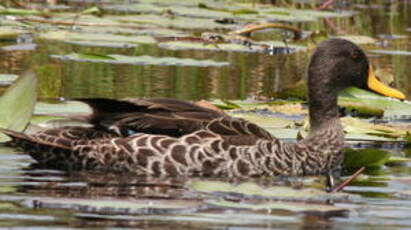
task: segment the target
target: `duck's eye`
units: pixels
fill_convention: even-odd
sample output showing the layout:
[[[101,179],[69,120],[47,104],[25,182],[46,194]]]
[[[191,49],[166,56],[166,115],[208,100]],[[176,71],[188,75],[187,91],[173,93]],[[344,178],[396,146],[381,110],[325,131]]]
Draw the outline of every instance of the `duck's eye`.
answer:
[[[360,60],[360,58],[361,54],[359,50],[353,50],[353,52],[351,54],[352,59],[356,61]]]

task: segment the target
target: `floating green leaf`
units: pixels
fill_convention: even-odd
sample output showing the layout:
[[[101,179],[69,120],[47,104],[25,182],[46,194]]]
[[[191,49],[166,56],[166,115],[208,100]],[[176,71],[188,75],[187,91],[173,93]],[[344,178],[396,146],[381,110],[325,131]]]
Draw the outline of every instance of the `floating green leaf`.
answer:
[[[300,213],[300,212],[305,213],[303,212],[316,213],[342,213],[350,211],[344,208],[340,208],[332,205],[303,203],[293,202],[267,201],[255,203],[255,202],[252,203],[244,201],[245,202],[220,201],[211,200],[206,203],[216,206],[227,208],[235,208],[257,210],[282,210]]]
[[[378,54],[393,55],[400,55],[409,56],[411,55],[411,51],[399,50],[370,50],[370,52]]]
[[[339,100],[356,102],[357,103],[362,103],[365,105],[384,110],[384,118],[392,118],[396,116],[407,115],[411,114],[411,103],[408,101],[402,101],[395,99],[383,96],[370,92],[356,88],[351,87],[342,91],[340,95]]]
[[[76,53],[78,59],[84,59],[101,60],[116,60],[116,59],[108,55],[97,54],[89,53]]]
[[[344,152],[345,156],[344,157],[344,164],[343,162],[344,167],[349,168],[354,168],[367,167],[371,168],[374,167],[378,167],[384,164],[388,161],[391,156],[392,155],[388,152],[383,150],[377,149],[364,149],[358,150],[350,149],[346,149]]]
[[[338,38],[345,39],[357,44],[374,44],[377,40],[373,38],[368,36],[354,35],[346,35],[342,36],[338,36]]]
[[[168,41],[170,42],[161,42],[158,46],[162,48],[173,50],[185,50],[189,49],[196,50],[219,51],[225,51],[248,52],[265,52],[267,51],[266,47],[272,46],[276,48],[289,48],[290,53],[301,51],[305,49],[303,46],[289,45],[286,47],[284,43],[280,41],[267,41],[256,43],[256,45],[251,47],[251,48],[247,46],[239,44],[230,43],[226,43],[210,44],[198,42]]]
[[[65,101],[67,102],[56,103],[52,103],[38,102],[35,106],[34,114],[39,115],[60,115],[60,116],[76,114],[86,114],[91,113],[91,108],[87,105],[84,103],[76,101]]]
[[[48,208],[72,209],[91,212],[114,214],[144,214],[148,212],[151,213],[166,213],[167,211],[173,213],[177,210],[183,210],[197,208],[202,204],[202,201],[194,200],[184,200],[148,199],[137,200],[115,199],[93,199],[59,198],[43,198],[35,201],[43,207]]]
[[[343,11],[337,12],[325,11],[321,11],[301,9],[287,8],[265,7],[261,7],[259,10],[260,14],[260,18],[262,16],[266,17],[270,20],[295,21],[314,21],[321,18],[344,17],[352,16],[354,12]]]
[[[0,86],[7,85],[9,85],[13,83],[18,77],[17,75],[9,74],[0,74]]]
[[[211,18],[197,18],[177,16],[175,17],[167,17],[160,15],[134,15],[132,16],[123,16],[111,17],[115,20],[122,22],[135,23],[141,25],[154,25],[165,28],[184,29],[195,29],[200,30],[198,29],[204,30],[209,29],[207,30],[216,29],[233,29],[235,25],[228,25],[217,23]]]
[[[4,15],[37,15],[41,14],[41,12],[36,10],[21,9],[13,8],[3,8],[5,9],[0,8],[0,16],[1,14]]]
[[[46,32],[39,35],[40,38],[47,40],[58,40],[67,42],[70,41],[97,41],[104,42],[102,41],[108,42],[131,43],[135,43],[152,44],[156,41],[150,36],[140,35],[142,36],[128,36],[109,34],[103,33],[105,34],[91,33],[80,33],[65,31],[49,31],[51,32]]]
[[[24,30],[13,28],[15,27],[1,26],[0,27],[0,40],[15,40],[18,36],[24,32]]]
[[[386,164],[389,165],[394,165],[406,163],[411,161],[411,158],[396,156],[392,156],[387,160]]]
[[[94,6],[95,7],[91,7],[82,11],[82,12],[79,13],[81,14],[97,14],[101,13],[101,11],[98,7]]]
[[[349,198],[349,195],[344,193],[328,193],[323,190],[312,188],[305,188],[297,189],[290,187],[277,185],[275,186],[264,187],[258,184],[251,182],[246,182],[239,184],[234,184],[226,182],[209,180],[192,180],[186,185],[190,188],[200,192],[207,193],[216,193],[220,195],[225,194],[238,194],[240,198],[242,195],[244,199],[254,197],[256,196],[262,199],[267,199],[269,198],[279,200],[299,200],[304,201],[311,200],[324,201],[328,199],[337,200],[345,200]]]
[[[113,54],[104,55],[94,54],[71,53],[66,55],[51,55],[51,57],[65,61],[91,62],[95,62],[115,64],[121,64],[144,65],[161,65],[166,66],[170,65],[183,66],[188,66],[207,67],[211,66],[216,67],[220,67],[229,65],[229,62],[220,62],[209,60],[198,60],[186,58],[163,57],[141,56],[129,56]]]
[[[133,48],[137,47],[137,44],[120,43],[114,42],[95,41],[91,42],[85,41],[67,41],[67,43],[81,46],[98,47],[118,48]]]
[[[376,107],[367,105],[366,102],[355,100],[351,100],[347,98],[339,98],[338,103],[339,106],[345,108],[348,113],[356,114],[357,115],[361,117],[367,117],[371,116],[382,117],[384,114],[384,110],[381,108]]]
[[[16,131],[23,131],[27,125],[32,115],[34,107],[36,100],[36,85],[37,81],[35,75],[28,73],[23,76],[13,85],[4,93],[0,99],[0,127],[10,129]],[[4,141],[9,139],[5,135],[1,134],[0,141]]]
[[[381,124],[373,124],[357,118],[349,117],[343,117],[342,120],[344,128],[345,131],[349,134],[354,134],[361,135],[361,133],[365,137],[366,135],[380,137],[389,138],[393,139],[402,138],[406,135],[406,131],[398,129]],[[373,140],[371,136],[371,140]]]

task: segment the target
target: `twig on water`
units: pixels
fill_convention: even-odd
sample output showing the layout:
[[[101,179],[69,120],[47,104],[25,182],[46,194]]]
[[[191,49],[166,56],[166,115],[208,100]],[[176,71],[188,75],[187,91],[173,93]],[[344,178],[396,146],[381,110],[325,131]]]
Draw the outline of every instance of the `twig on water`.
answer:
[[[231,32],[231,34],[246,36],[246,35],[256,31],[273,28],[271,29],[281,29],[293,32],[294,36],[294,40],[298,40],[301,38],[302,32],[299,28],[293,26],[276,23],[265,23],[267,24],[251,25],[247,26],[247,27],[236,30]]]
[[[341,190],[350,183],[362,173],[365,169],[365,167],[362,167],[358,170],[352,175],[344,181],[334,188],[331,192],[337,192]]]

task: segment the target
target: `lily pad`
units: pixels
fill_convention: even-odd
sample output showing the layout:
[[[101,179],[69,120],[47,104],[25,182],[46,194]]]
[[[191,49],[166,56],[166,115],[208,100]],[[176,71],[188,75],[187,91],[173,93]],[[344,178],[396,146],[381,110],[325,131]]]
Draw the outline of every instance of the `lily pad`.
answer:
[[[264,7],[258,11],[269,20],[282,21],[314,21],[321,18],[342,17],[348,17],[353,15],[353,12],[349,11],[332,12],[328,11],[321,11],[301,9],[286,8]]]
[[[91,62],[103,63],[118,64],[146,65],[160,65],[167,66],[171,65],[176,66],[188,66],[207,67],[211,66],[216,67],[222,67],[231,64],[227,62],[220,62],[209,60],[198,60],[185,58],[163,57],[141,56],[129,56],[113,54],[104,55],[92,54],[72,53],[65,55],[51,55],[51,57],[65,61]]]
[[[16,131],[23,131],[27,125],[32,115],[34,107],[36,100],[36,85],[37,81],[35,75],[28,73],[23,76],[13,85],[9,87],[0,99],[0,127],[10,129]],[[0,134],[0,141],[5,141],[10,139],[3,134]]]
[[[264,212],[260,213],[248,212],[236,212],[224,211],[224,210],[212,213],[205,211],[187,213],[176,215],[108,215],[84,213],[76,214],[76,218],[83,218],[86,220],[96,219],[97,220],[109,220],[142,221],[147,222],[152,221],[157,225],[162,222],[168,226],[175,221],[176,226],[181,226],[183,222],[192,224],[197,226],[200,224],[205,224],[209,228],[215,225],[223,224],[226,225],[248,225],[259,225],[266,226],[268,221],[272,222],[278,225],[280,223],[295,223],[298,219],[298,217],[277,215],[268,215]]]
[[[39,35],[40,38],[47,40],[56,40],[69,42],[70,41],[89,41],[87,42],[94,41],[107,42],[130,43],[135,43],[152,44],[156,41],[150,36],[143,36],[145,35],[137,36],[128,36],[109,34],[84,33],[71,32],[65,31],[49,31],[51,32],[46,32]]]
[[[409,56],[411,55],[411,51],[399,50],[370,50],[370,52],[378,54],[391,55],[396,55]]]
[[[407,35],[395,34],[380,34],[377,36],[381,39],[389,40],[402,39],[407,39],[408,37]]]
[[[219,207],[230,208],[248,209],[255,210],[271,210],[269,211],[277,210],[281,210],[299,213],[312,213],[310,214],[318,213],[322,213],[322,214],[326,213],[330,214],[331,213],[337,214],[338,213],[345,213],[349,211],[348,209],[344,208],[337,207],[333,205],[321,204],[314,204],[306,203],[290,202],[268,201],[263,201],[256,203],[247,202],[247,201],[242,202],[222,201],[217,201],[213,200],[206,203]]]
[[[95,41],[91,42],[87,41],[67,41],[67,43],[82,46],[94,47],[98,47],[117,48],[136,48],[137,46],[137,44],[120,43],[114,42]]]
[[[338,103],[339,106],[345,108],[345,111],[350,114],[355,114],[356,116],[363,117],[368,117],[372,116],[373,117],[382,117],[384,114],[384,110],[381,108],[376,107],[367,105],[365,102],[360,102],[342,98],[339,98]]]
[[[340,95],[339,99],[345,100],[349,100],[360,103],[377,108],[384,109],[384,118],[392,118],[396,116],[407,115],[411,114],[411,102],[407,101],[400,101],[400,100],[378,95],[374,93],[359,89],[357,88],[351,87],[344,90]]]
[[[160,15],[135,15],[131,16],[122,16],[114,17],[112,18],[120,22],[137,23],[141,25],[154,25],[165,28],[183,29],[187,30],[188,29],[206,30],[217,29],[233,29],[235,25],[227,25],[215,22],[213,19],[202,18],[182,17],[181,16],[175,17],[167,17]]]
[[[350,149],[346,149],[344,152],[344,164],[343,162],[344,167],[349,168],[357,168],[366,167],[370,168],[377,167],[381,166],[388,162],[388,161],[391,156],[392,155],[388,152],[380,149],[364,149],[358,150]]]
[[[11,84],[16,81],[18,77],[17,75],[9,74],[0,74],[0,86],[10,85]]]
[[[24,30],[18,29],[11,27],[5,26],[1,26],[0,29],[0,40],[13,40],[17,39],[17,37],[21,34],[25,32]]]
[[[358,45],[365,44],[372,44],[376,43],[377,40],[373,38],[368,36],[352,35],[345,35],[343,36],[338,36],[338,38],[345,39],[350,41],[356,44],[360,44]]]
[[[396,165],[410,162],[411,160],[411,158],[396,156],[391,156],[386,163],[388,165]]]
[[[162,214],[167,213],[177,213],[175,212],[199,208],[203,201],[193,200],[166,200],[162,199],[158,200],[154,199],[135,200],[119,199],[106,199],[102,198],[98,199],[54,198],[43,198],[33,201],[37,207],[48,208],[73,209],[78,211],[99,213],[116,214],[154,214],[158,213]]]
[[[174,17],[179,16],[186,16],[194,18],[212,18],[229,17],[233,15],[229,12],[214,10],[210,10],[206,8],[202,7],[195,7],[199,5],[192,2],[177,2],[169,1],[159,4],[159,2],[142,2],[137,4],[117,5],[109,5],[103,6],[104,11],[105,10],[123,13],[152,14],[160,14],[166,16]]]
[[[41,14],[41,12],[36,10],[23,9],[13,8],[0,8],[0,15],[37,15]]]
[[[267,199],[267,198],[279,200],[299,200],[306,201],[311,200],[324,201],[329,199],[336,200],[344,200],[349,199],[350,195],[343,193],[329,193],[322,190],[313,188],[309,188],[295,189],[290,187],[277,185],[278,186],[263,187],[255,183],[249,182],[238,184],[234,184],[226,182],[219,181],[205,180],[192,180],[186,185],[190,188],[195,190],[199,192],[208,193],[217,193],[220,195],[225,194],[230,195],[237,194],[242,195],[249,198],[253,197],[255,200],[258,196],[261,199]]]
[[[390,127],[385,125],[379,124],[375,124],[369,123],[363,120],[356,118],[348,117],[344,117],[346,118],[342,118],[342,121],[344,128],[345,131],[350,134],[361,134],[389,138],[393,139],[402,138],[406,135],[406,131]]]
[[[268,42],[268,41],[256,43],[256,45],[261,44],[268,48],[253,46],[251,48],[244,45],[239,44],[225,43],[214,44],[210,44],[195,42],[169,41],[171,42],[161,42],[158,46],[162,48],[173,50],[183,50],[190,49],[195,50],[218,51],[224,51],[247,52],[269,52],[268,47],[283,48],[288,48],[291,49],[290,53],[294,53],[294,52],[306,49],[302,46],[290,45],[286,47],[283,42],[279,41],[272,41]]]
[[[34,114],[37,115],[52,115],[63,116],[67,115],[67,116],[75,114],[88,114],[92,112],[91,108],[87,105],[84,103],[76,101],[65,101],[67,102],[55,103],[51,104],[53,103],[38,102],[35,106]]]

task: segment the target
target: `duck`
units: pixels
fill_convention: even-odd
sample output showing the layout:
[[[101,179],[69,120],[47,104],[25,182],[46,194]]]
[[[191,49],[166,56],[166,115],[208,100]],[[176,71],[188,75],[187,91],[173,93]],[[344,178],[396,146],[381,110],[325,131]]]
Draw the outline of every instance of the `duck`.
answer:
[[[232,117],[220,111],[177,99],[165,98],[138,99],[132,98],[118,100],[102,98],[83,98],[77,99],[89,105],[93,111],[85,119],[91,126],[70,126],[46,129],[32,134],[28,134],[0,128],[0,131],[12,138],[7,144],[31,155],[39,164],[48,168],[72,171],[94,170],[101,171],[136,173],[136,175],[157,176],[240,177],[245,178],[267,176],[302,176],[327,174],[339,168],[343,160],[344,132],[340,120],[337,102],[338,92],[345,88],[353,86],[393,98],[404,99],[404,94],[397,90],[380,82],[376,77],[364,51],[353,43],[347,40],[334,38],[323,41],[316,47],[310,59],[307,72],[309,119],[311,128],[307,138],[294,142],[284,142],[274,137],[258,125],[244,119]]]

